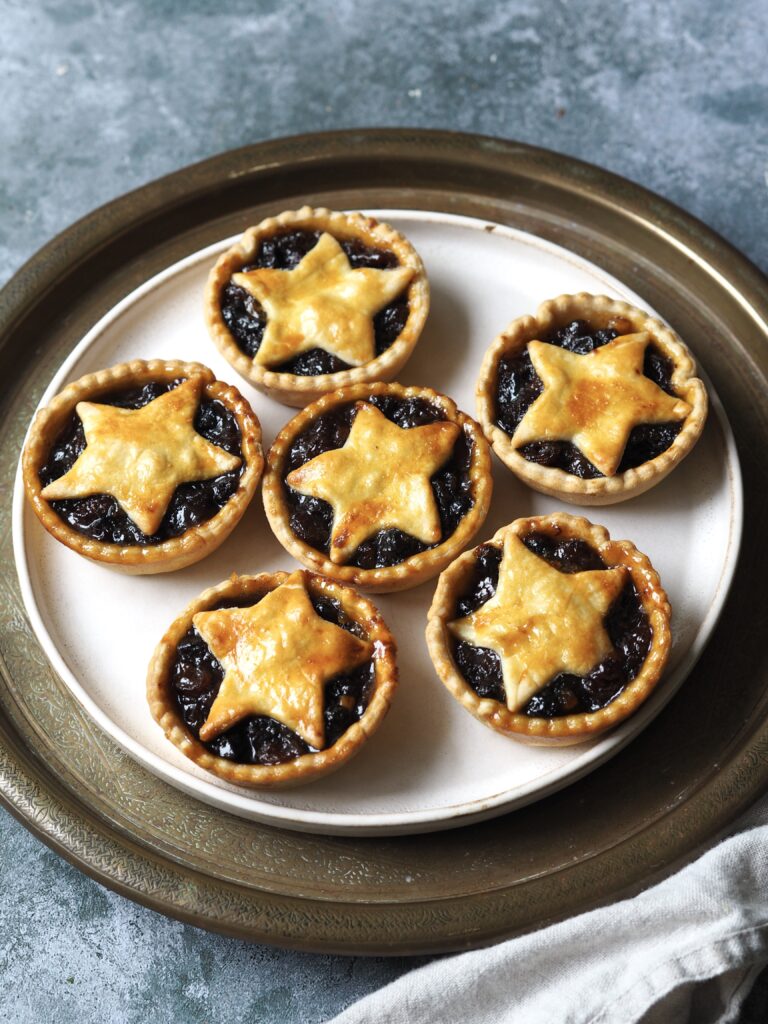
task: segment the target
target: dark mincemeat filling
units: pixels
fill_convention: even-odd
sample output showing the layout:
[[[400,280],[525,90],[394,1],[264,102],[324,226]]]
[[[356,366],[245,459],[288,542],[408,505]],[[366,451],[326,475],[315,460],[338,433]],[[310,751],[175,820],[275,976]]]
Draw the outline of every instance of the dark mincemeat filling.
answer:
[[[649,652],[652,639],[652,629],[633,582],[629,580],[605,617],[605,625],[615,651],[583,677],[561,673],[530,698],[520,712],[528,716],[549,718],[595,711],[610,704],[638,674]],[[455,662],[467,682],[479,696],[506,703],[500,659],[494,651],[455,640],[453,651]],[[532,533],[522,539],[528,548],[560,571],[570,573],[607,568],[594,549],[584,541],[558,539],[543,533]],[[492,545],[483,545],[478,549],[474,572],[456,606],[456,618],[465,617],[487,602],[496,591],[502,550]]]
[[[221,313],[225,323],[240,349],[251,358],[255,356],[261,344],[268,317],[255,299],[244,289],[230,282],[222,291],[220,302]],[[321,236],[319,231],[297,230],[263,240],[254,260],[241,268],[242,273],[258,268],[292,270],[316,244]],[[404,328],[409,314],[407,290],[376,314],[373,319],[376,356],[380,355],[393,344]],[[338,372],[352,368],[349,364],[330,353],[316,347],[270,369],[276,372],[284,372],[304,376],[312,376]],[[386,270],[397,267],[399,262],[394,252],[369,247],[358,241],[338,239],[353,268],[363,267]]]
[[[212,479],[183,484],[177,487],[158,531],[150,536],[143,533],[111,495],[101,494],[88,497],[50,501],[51,506],[65,523],[79,532],[98,541],[123,545],[154,545],[181,535],[189,529],[213,518],[236,492],[245,464],[237,469]],[[228,452],[242,458],[241,435],[235,416],[220,401],[202,399],[194,423],[196,431],[207,440]],[[75,411],[57,439],[39,476],[43,488],[67,472],[87,447],[82,423]],[[129,409],[138,409],[182,383],[180,379],[169,382],[151,382],[140,388],[120,391],[98,399],[98,403]]]
[[[497,379],[497,422],[507,434],[512,435],[530,406],[541,393],[543,387],[526,348],[520,355],[500,360]],[[601,473],[573,443],[564,441],[535,441],[522,446],[518,452],[528,460],[545,466],[561,469],[583,479],[601,478]],[[682,428],[682,421],[669,423],[637,425],[631,432],[617,473],[622,473],[656,457],[669,448]],[[612,329],[592,330],[585,321],[575,320],[541,340],[584,356],[628,331]],[[652,343],[646,349],[643,371],[645,375],[671,396],[676,394],[671,384],[673,365]]]
[[[191,627],[178,643],[175,658],[171,668],[171,688],[179,714],[195,737],[199,739],[199,730],[206,720],[220,687],[224,675],[222,667],[195,628]],[[244,719],[203,746],[215,755],[243,764],[275,765],[316,751],[287,726],[267,716],[252,716]],[[325,684],[324,704],[325,748],[331,747],[365,711],[372,695],[375,679],[375,661],[371,660],[351,673],[334,678]],[[315,611],[324,619],[342,627],[362,639],[367,639],[367,634],[359,623],[349,617],[335,599],[322,595],[310,595]],[[251,597],[242,601],[224,600],[216,608],[239,606],[248,607],[258,603],[259,598]]]
[[[456,442],[450,459],[430,479],[441,520],[442,536],[441,543],[451,535],[474,504],[469,471],[474,448],[472,440],[466,432],[462,432]],[[294,441],[287,455],[285,475],[324,452],[342,447],[347,439],[357,410],[354,403],[318,417]],[[311,547],[328,554],[333,520],[333,510],[330,504],[321,499],[303,495],[285,484],[292,532]],[[399,529],[386,529],[377,532],[361,544],[347,564],[366,569],[394,566],[434,545],[427,545]],[[445,414],[440,408],[420,398],[403,399],[385,394],[365,399],[401,428],[417,427],[445,419]]]

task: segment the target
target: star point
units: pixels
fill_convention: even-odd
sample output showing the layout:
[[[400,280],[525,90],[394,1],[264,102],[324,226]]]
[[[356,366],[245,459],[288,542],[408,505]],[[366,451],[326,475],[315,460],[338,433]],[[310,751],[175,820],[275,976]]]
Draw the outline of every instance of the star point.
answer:
[[[351,671],[373,656],[373,644],[318,616],[307,592],[304,573],[298,570],[254,605],[247,607],[231,607],[196,613],[193,624],[224,669],[224,678],[199,735],[203,742],[208,742],[246,717],[264,715],[277,720],[291,729],[313,748],[322,750],[325,740],[324,717],[324,687],[326,682],[346,671]]]
[[[206,440],[193,428],[203,383],[201,379],[193,377],[138,409],[129,409],[89,402],[79,402],[75,410],[82,421],[86,442],[86,448],[67,472],[43,488],[41,496],[47,500],[78,498],[105,493],[114,497],[125,512],[146,535],[150,536],[158,530],[175,491],[180,484],[215,477],[238,468],[242,460]]]
[[[391,421],[373,405],[361,403],[346,442],[342,447],[322,453],[290,473],[286,479],[289,486],[300,492],[330,502],[334,512],[329,558],[338,565],[347,562],[361,543],[381,529],[398,528],[427,544],[437,543],[442,537],[441,520],[429,478],[449,459],[461,427],[450,421],[437,421],[420,427],[402,428]]]
[[[667,393],[643,373],[645,351],[651,339],[649,333],[640,333],[621,336],[587,354],[577,354],[561,347],[536,340],[529,342],[528,349],[534,367],[544,386],[543,391],[528,409],[513,434],[514,447],[519,448],[532,441],[571,441],[605,477],[614,475],[621,461],[631,430],[638,425],[678,421],[686,417],[692,408],[685,401]]]
[[[273,367],[314,348],[322,349],[357,367],[375,358],[374,315],[401,293],[413,277],[414,271],[405,265],[386,270],[370,268],[352,268],[342,247],[332,235],[324,232],[317,243],[292,270],[260,268],[234,274],[232,279],[234,284],[245,289],[260,304],[267,314],[267,324],[254,362],[267,367]]]
[[[492,598],[466,617],[448,623],[448,629],[458,639],[496,652],[500,659],[508,709],[516,713],[539,690],[561,672],[585,675],[614,649],[602,621],[625,584],[625,571],[621,568],[568,573],[561,572],[528,549],[516,534],[509,530],[505,536],[497,590]]]

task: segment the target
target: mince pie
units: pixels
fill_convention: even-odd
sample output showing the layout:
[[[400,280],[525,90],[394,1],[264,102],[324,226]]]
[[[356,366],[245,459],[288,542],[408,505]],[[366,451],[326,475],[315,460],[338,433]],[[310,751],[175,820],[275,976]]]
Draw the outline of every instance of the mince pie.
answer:
[[[34,418],[23,454],[23,476],[27,495],[39,520],[51,535],[82,556],[131,573],[155,573],[179,569],[200,559],[217,548],[241,518],[258,485],[263,467],[260,423],[237,389],[218,380],[202,364],[157,360],[137,360],[87,375],[68,385]]]
[[[206,319],[212,339],[229,363],[255,386],[285,404],[303,406],[331,390],[354,383],[392,379],[408,359],[422,331],[429,307],[429,289],[422,261],[410,243],[393,228],[361,213],[344,213],[306,207],[267,219],[246,231],[241,240],[219,258],[209,277],[206,293]]]
[[[687,347],[671,329],[639,309],[618,300],[585,294],[564,295],[540,305],[536,317],[524,316],[514,321],[492,344],[484,359],[477,387],[478,417],[495,452],[510,469],[534,489],[577,504],[611,504],[641,493],[659,482],[687,455],[701,434],[707,413],[707,394]]]
[[[461,555],[441,575],[429,614],[426,643],[438,674],[451,693],[476,717],[499,732],[530,742],[570,744],[585,741],[624,720],[645,701],[659,681],[670,649],[670,605],[650,561],[628,541],[612,541],[604,528],[563,512],[545,516],[519,519],[498,531],[491,541]]]
[[[204,592],[175,620],[156,649],[148,672],[147,695],[152,714],[167,736],[189,759],[228,781],[257,788],[308,782],[337,768],[355,754],[385,716],[397,685],[394,640],[373,604],[352,589],[303,570],[233,578]]]
[[[428,388],[378,383],[341,388],[310,405],[287,424],[277,437],[269,453],[263,491],[266,511],[271,527],[286,550],[307,567],[337,579],[380,592],[410,588],[437,574],[469,542],[487,515],[492,489],[489,450],[479,426],[445,397]]]

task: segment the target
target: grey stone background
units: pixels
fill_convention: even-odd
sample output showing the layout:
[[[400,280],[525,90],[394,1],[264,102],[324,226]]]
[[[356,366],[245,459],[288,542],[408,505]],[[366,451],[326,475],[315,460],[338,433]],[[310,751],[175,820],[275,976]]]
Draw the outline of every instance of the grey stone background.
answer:
[[[92,208],[164,173],[229,148],[284,134],[344,127],[406,125],[475,131],[529,141],[592,161],[650,187],[701,217],[768,271],[768,6],[764,0],[697,0],[621,3],[581,0],[427,2],[230,0],[225,6],[208,0],[0,0],[0,279],[4,280],[45,241]],[[29,1024],[55,1012],[57,1024],[164,1022],[320,1022],[420,961],[315,956],[283,952],[210,935],[136,906],[80,875],[0,811],[0,1021]],[[768,1020],[768,982],[763,976],[743,1019]]]

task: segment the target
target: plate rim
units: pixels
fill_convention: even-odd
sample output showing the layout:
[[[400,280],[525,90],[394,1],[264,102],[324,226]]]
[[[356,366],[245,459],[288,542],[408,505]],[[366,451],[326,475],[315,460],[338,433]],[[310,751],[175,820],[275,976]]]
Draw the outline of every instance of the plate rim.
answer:
[[[159,778],[187,794],[225,812],[268,825],[325,835],[379,836],[417,834],[459,828],[511,812],[563,789],[605,764],[648,726],[684,684],[706,647],[722,613],[736,570],[743,528],[743,486],[737,448],[727,414],[711,382],[707,381],[710,403],[725,451],[730,507],[729,532],[723,564],[713,598],[684,657],[666,679],[666,686],[655,694],[632,719],[602,739],[574,769],[555,768],[525,786],[442,806],[438,809],[380,812],[371,814],[290,807],[260,801],[258,793],[233,794],[174,765],[130,735],[101,708],[70,668],[49,630],[36,597],[26,542],[26,524],[30,522],[19,459],[12,499],[12,528],[15,565],[25,610],[40,645],[58,675],[93,720],[123,750]],[[212,260],[241,236],[234,234],[196,250],[148,278],[102,315],[68,354],[43,392],[37,408],[44,406],[72,375],[73,368],[112,326],[159,288],[206,260]],[[563,246],[517,228],[494,222],[494,234],[507,236],[603,276],[608,287],[620,286],[636,304],[643,302],[626,283]],[[488,220],[443,211],[393,208],[367,211],[378,217],[442,223],[480,232],[488,230]]]
[[[177,864],[108,820],[60,779],[42,769],[16,719],[0,714],[0,801],[42,840],[94,878],[145,905],[197,925],[244,938],[318,952],[415,953],[467,948],[532,928],[632,892],[689,859],[700,844],[710,840],[763,792],[768,782],[768,701],[762,698],[755,705],[754,723],[739,733],[738,749],[727,749],[719,771],[698,779],[695,791],[614,846],[561,872],[570,885],[555,885],[556,901],[547,898],[533,880],[528,899],[514,899],[511,890],[494,889],[496,909],[468,897],[443,900],[468,906],[460,933],[446,909],[439,916],[410,913],[408,901],[390,904],[385,915],[372,918],[376,927],[385,927],[386,943],[378,937],[363,906],[352,923],[342,915],[343,906],[261,892],[255,897],[233,886],[220,906],[209,895],[222,888],[189,864]],[[268,193],[282,169],[300,167],[319,175],[320,189],[334,190],[325,173],[365,152],[369,163],[409,159],[420,174],[419,189],[447,189],[459,176],[467,202],[496,187],[495,198],[510,201],[509,187],[520,177],[536,182],[537,194],[548,189],[594,206],[642,228],[643,238],[663,240],[671,259],[690,261],[723,291],[720,298],[739,327],[760,337],[737,345],[741,361],[750,360],[763,387],[768,367],[768,282],[760,270],[720,235],[670,202],[620,176],[554,151],[493,137],[422,129],[356,129],[288,137],[239,148],[173,173],[103,206],[61,233],[30,259],[4,287],[0,307],[0,362],[14,360],[25,341],[21,331],[39,303],[55,294],[59,277],[92,265],[101,252],[120,242],[130,256],[142,223],[154,217],[166,235],[182,233],[188,211],[228,180],[249,189],[259,180]],[[292,914],[305,903],[314,912],[295,926]],[[392,181],[382,177],[367,187],[392,190]],[[11,698],[9,668],[0,662],[0,671]],[[486,189],[479,189],[475,179],[483,171]],[[766,518],[760,507],[750,514]],[[261,908],[277,910],[273,918]],[[385,926],[394,920],[398,931]]]

